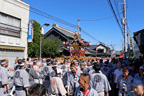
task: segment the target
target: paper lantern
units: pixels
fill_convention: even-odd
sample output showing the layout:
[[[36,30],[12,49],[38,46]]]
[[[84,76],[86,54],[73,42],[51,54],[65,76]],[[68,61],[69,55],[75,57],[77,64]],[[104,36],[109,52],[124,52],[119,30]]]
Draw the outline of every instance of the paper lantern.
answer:
[[[66,45],[66,43],[67,42],[63,41],[63,45]]]
[[[90,46],[91,45],[89,41],[88,46]]]

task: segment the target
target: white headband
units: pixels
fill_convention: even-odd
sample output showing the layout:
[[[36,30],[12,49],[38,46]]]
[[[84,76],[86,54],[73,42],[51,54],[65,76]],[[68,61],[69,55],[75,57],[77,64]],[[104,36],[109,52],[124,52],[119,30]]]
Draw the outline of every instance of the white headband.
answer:
[[[2,61],[1,65],[5,64],[6,62],[7,61],[3,62]]]
[[[32,65],[33,63],[34,62],[30,62],[29,65]]]
[[[22,63],[22,64],[19,65],[21,66],[26,65],[24,64],[26,63]]]

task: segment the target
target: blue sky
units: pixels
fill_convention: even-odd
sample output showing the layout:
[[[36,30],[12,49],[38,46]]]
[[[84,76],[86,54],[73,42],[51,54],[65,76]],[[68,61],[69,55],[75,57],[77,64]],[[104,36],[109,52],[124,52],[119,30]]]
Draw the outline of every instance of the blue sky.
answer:
[[[76,25],[78,24],[77,19],[80,18],[80,20],[95,20],[109,17],[113,16],[113,14],[108,4],[107,0],[22,0],[26,2],[31,5],[30,6],[49,14],[56,17]],[[123,37],[119,28],[114,17],[112,18],[111,18],[99,21],[80,21],[80,27],[87,32],[93,36],[100,41],[106,44],[106,45],[110,45],[110,42],[108,41],[112,41],[112,44],[115,44],[115,50],[121,50],[122,48],[122,43]],[[130,35],[133,36],[133,32],[140,31],[138,30],[144,29],[144,8],[143,3],[144,5],[144,0],[126,0],[127,2],[127,18],[130,31]],[[48,28],[44,27],[45,31],[46,31],[51,27],[53,23],[57,23],[58,25],[68,29],[75,32],[78,29],[75,29],[66,25],[60,23],[49,19],[30,12],[30,19],[34,19],[41,24],[48,23],[51,25]],[[79,33],[82,34],[82,38],[83,38],[92,44],[98,44],[99,42],[95,40],[81,32]],[[119,13],[123,12],[121,10],[121,6],[120,4],[118,5]],[[114,0],[111,0],[114,8],[116,9],[114,2]],[[119,2],[124,0],[116,0],[119,1]],[[119,16],[122,17],[122,14]]]

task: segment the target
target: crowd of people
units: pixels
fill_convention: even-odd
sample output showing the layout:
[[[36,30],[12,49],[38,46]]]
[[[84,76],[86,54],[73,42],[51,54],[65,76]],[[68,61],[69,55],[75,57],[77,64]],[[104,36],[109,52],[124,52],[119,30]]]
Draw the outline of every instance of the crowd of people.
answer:
[[[50,58],[37,59],[37,58],[20,59],[18,57],[15,59],[15,63],[13,67],[9,68],[8,69],[9,63],[8,59],[4,59],[0,60],[0,96],[144,96],[144,60],[142,59],[129,59],[125,60],[122,58],[102,58],[98,60],[97,59],[87,60],[82,59],[78,60],[74,60],[68,59],[65,58],[63,62],[58,62],[57,60]]]

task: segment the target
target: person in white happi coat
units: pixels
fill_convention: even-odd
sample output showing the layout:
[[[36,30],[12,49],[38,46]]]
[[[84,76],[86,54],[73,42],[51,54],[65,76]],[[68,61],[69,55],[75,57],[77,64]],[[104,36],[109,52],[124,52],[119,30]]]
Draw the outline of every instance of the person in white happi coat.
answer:
[[[0,96],[7,96],[7,91],[8,77],[8,69],[7,71],[8,63],[6,60],[7,59],[2,59],[4,60],[1,60],[0,74]]]
[[[123,75],[120,75],[117,82],[117,87],[119,90],[118,96],[128,96],[128,93],[132,90],[131,85],[131,83],[133,79],[133,77],[129,75],[129,71],[128,68],[123,68]]]
[[[94,72],[91,76],[91,82],[90,83],[92,87],[93,88],[98,92],[98,96],[109,96],[109,92],[111,89],[109,82],[107,78],[104,74],[100,72],[100,65],[96,63],[95,65],[94,63],[94,67],[95,73]]]
[[[79,85],[78,81],[79,79],[79,77],[81,73],[81,71],[79,71],[76,67],[74,63],[70,63],[72,64],[70,66],[71,70],[68,74],[67,77],[68,75],[67,84],[66,82],[67,86],[66,84],[67,90],[68,95],[72,95],[70,96],[74,95],[74,93],[76,89]]]
[[[16,70],[14,75],[13,82],[13,86],[15,86],[15,96],[26,96],[30,93],[28,93],[28,89],[30,86],[29,79],[29,75],[25,69],[26,67],[26,63],[21,60],[20,59],[18,63],[20,67],[18,67],[20,68]]]

